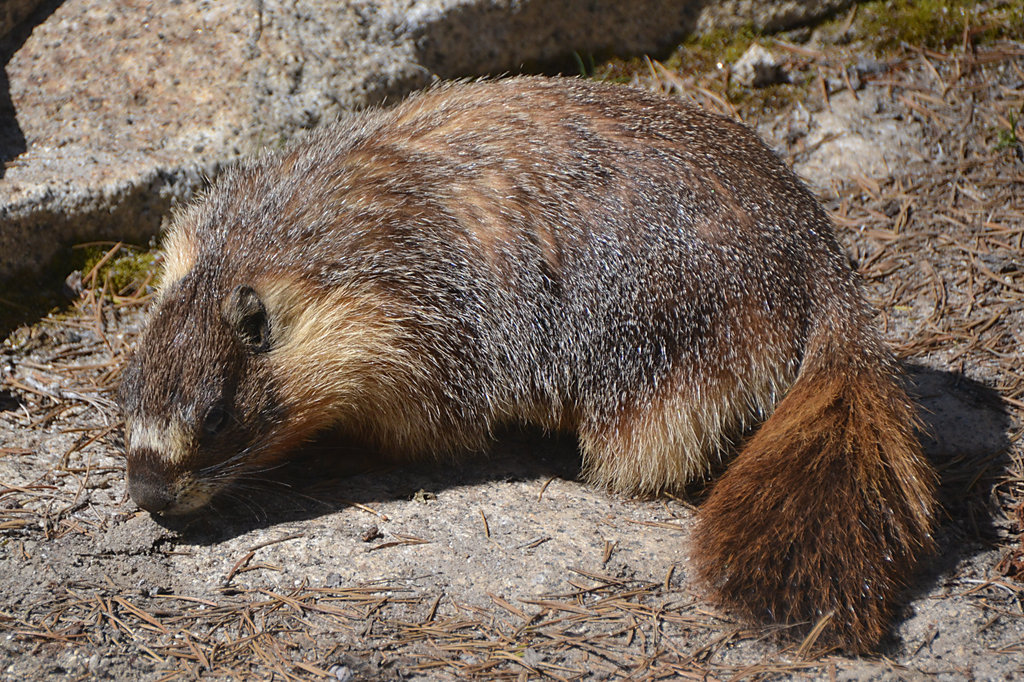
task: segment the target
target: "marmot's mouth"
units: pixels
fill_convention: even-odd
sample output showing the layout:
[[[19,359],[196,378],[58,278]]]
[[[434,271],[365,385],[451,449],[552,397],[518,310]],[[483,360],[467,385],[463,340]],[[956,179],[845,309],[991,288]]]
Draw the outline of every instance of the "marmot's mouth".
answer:
[[[128,494],[139,507],[155,515],[166,516],[183,516],[194,512],[206,505],[216,492],[213,485],[198,480],[187,474],[171,480],[163,472],[150,466],[130,465],[128,469],[127,482]]]
[[[213,495],[202,493],[193,493],[182,498],[176,499],[174,503],[158,512],[151,512],[163,517],[182,517],[190,515],[206,507]]]

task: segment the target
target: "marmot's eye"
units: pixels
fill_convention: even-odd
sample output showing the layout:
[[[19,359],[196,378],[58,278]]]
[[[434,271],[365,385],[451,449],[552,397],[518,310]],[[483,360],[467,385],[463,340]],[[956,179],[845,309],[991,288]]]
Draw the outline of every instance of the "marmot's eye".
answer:
[[[223,408],[217,407],[213,407],[206,414],[203,424],[203,432],[207,435],[214,435],[221,431],[227,423],[227,413]]]

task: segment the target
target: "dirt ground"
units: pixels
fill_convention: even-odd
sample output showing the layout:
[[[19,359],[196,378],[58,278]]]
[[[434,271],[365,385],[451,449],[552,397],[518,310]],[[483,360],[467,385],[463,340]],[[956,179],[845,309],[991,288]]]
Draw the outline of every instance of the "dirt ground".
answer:
[[[125,495],[120,424],[111,396],[120,368],[144,319],[149,289],[144,282],[115,293],[100,270],[82,273],[82,294],[71,312],[37,320],[10,335],[0,357],[0,679],[454,679],[624,679],[790,677],[852,680],[1024,678],[1024,445],[1024,364],[1024,155],[1017,116],[1024,118],[1024,44],[994,41],[975,46],[966,30],[963,43],[940,50],[903,46],[875,55],[834,36],[797,45],[787,36],[766,41],[795,81],[756,92],[735,90],[721,69],[688,68],[680,60],[604,66],[598,76],[618,77],[739,116],[755,127],[819,190],[879,312],[878,322],[906,365],[926,426],[922,438],[941,479],[940,551],[925,560],[878,655],[854,658],[819,650],[777,628],[750,627],[711,607],[689,576],[688,539],[701,494],[636,502],[587,487],[578,480],[575,443],[517,430],[501,436],[489,456],[427,467],[351,473],[349,462],[372,463],[372,456],[325,439],[295,462],[182,526],[165,525],[137,509]]]

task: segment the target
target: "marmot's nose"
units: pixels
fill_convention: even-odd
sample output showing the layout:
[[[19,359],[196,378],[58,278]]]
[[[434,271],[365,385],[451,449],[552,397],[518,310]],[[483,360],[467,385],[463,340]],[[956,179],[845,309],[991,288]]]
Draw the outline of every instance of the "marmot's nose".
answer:
[[[158,463],[158,459],[150,452],[136,452],[130,457],[127,472],[127,488],[130,497],[138,506],[152,513],[158,513],[168,508],[174,500],[165,471]]]

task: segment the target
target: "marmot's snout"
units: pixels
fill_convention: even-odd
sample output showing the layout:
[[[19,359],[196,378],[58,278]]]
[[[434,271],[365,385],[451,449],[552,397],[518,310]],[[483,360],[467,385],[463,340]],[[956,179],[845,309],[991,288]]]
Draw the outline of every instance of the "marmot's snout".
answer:
[[[175,498],[171,490],[168,473],[156,454],[150,451],[137,451],[129,453],[127,471],[127,487],[129,496],[141,508],[152,513],[161,513],[171,508]]]

